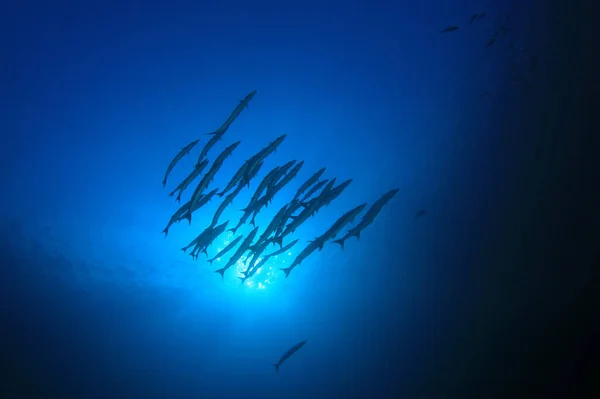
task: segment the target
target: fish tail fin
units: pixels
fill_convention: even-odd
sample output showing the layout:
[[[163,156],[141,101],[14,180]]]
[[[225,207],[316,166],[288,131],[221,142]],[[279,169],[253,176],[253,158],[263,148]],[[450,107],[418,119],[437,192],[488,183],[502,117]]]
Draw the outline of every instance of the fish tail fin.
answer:
[[[212,258],[214,259],[209,259],[207,260],[212,267],[212,265],[213,263],[216,258]]]
[[[216,131],[205,134],[205,135],[209,136],[207,135],[216,135],[218,134],[218,130],[216,130]]]
[[[168,235],[168,233],[169,227],[167,227],[161,232],[165,234],[165,239]]]
[[[233,235],[235,235],[237,230],[237,227],[233,227],[233,228],[227,230],[228,232],[232,232]]]
[[[191,225],[192,218],[192,214],[189,210],[184,217],[188,220],[189,225]]]
[[[207,248],[203,248],[201,252],[206,255],[207,259],[208,257]]]
[[[273,365],[275,368],[276,372],[278,372],[279,364],[275,364]]]
[[[224,268],[220,268],[222,269],[215,270],[215,272],[220,274],[223,280],[224,278],[224,273],[226,269]]]
[[[288,277],[290,273],[292,268],[290,267],[286,268],[282,268],[279,270],[282,270],[285,274],[286,279]]]
[[[176,188],[175,190],[173,190],[170,194],[169,192],[169,196],[174,196],[174,195],[177,190]]]
[[[342,250],[344,249],[344,239],[340,239],[332,241],[332,243],[336,243],[340,245]]]
[[[272,240],[273,242],[278,244],[281,250],[282,246],[283,238],[281,237],[274,237]]]
[[[220,197],[218,198],[222,198],[225,193],[224,191],[221,192],[216,194]]]

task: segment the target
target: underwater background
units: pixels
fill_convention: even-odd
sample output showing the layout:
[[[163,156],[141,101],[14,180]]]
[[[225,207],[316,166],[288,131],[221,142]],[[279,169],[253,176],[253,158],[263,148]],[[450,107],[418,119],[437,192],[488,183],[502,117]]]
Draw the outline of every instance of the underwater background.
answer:
[[[593,160],[597,141],[584,124],[595,108],[584,99],[594,80],[581,37],[592,37],[591,14],[571,3],[535,1],[328,1],[278,2],[262,1],[140,2],[14,2],[2,14],[2,130],[0,141],[0,348],[1,398],[399,398],[512,397],[550,392],[568,394],[584,388],[588,329],[576,329],[569,316],[586,326],[597,318],[589,310],[599,225],[597,194],[589,189],[600,181]],[[199,150],[248,92],[257,94],[210,152],[210,161],[229,144],[241,142],[209,187],[223,188],[242,163],[283,133],[288,135],[254,180],[223,213],[221,220],[236,224],[261,177],[270,169],[292,160],[305,161],[298,174],[255,219],[264,227],[310,174],[326,166],[325,177],[353,181],[341,195],[294,231],[298,245],[270,260],[251,280],[239,282],[240,262],[222,278],[214,272],[225,259],[209,264],[202,253],[196,261],[179,250],[208,226],[221,200],[217,197],[195,213],[193,221],[174,224],[166,238],[161,231],[179,206],[168,194],[193,166]],[[373,204],[385,191],[400,189],[358,239],[350,238],[343,247],[329,243],[306,259],[287,279],[282,271],[309,242],[329,228],[341,214],[362,203]],[[199,145],[174,168],[166,188],[161,185],[168,164],[182,147],[199,138]],[[211,258],[234,238],[230,231],[216,238],[207,253]],[[275,371],[273,366],[289,348],[304,340],[308,342]]]

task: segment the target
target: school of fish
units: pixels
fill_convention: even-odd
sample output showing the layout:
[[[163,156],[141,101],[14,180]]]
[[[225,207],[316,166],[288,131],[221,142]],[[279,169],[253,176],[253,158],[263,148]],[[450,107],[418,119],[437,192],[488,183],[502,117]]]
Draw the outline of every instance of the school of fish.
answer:
[[[298,243],[300,239],[290,239],[291,235],[305,222],[316,214],[320,209],[329,205],[352,183],[351,178],[336,185],[336,178],[323,179],[326,168],[321,168],[310,175],[297,189],[292,199],[280,208],[272,219],[262,230],[255,224],[255,219],[261,210],[269,205],[280,190],[295,180],[304,165],[303,161],[293,160],[268,170],[259,181],[249,202],[242,210],[242,215],[235,226],[230,225],[230,220],[220,222],[221,215],[243,189],[251,187],[251,182],[258,177],[267,159],[285,140],[286,134],[277,137],[240,166],[223,189],[210,187],[216,175],[241,142],[237,141],[227,146],[214,160],[210,166],[208,155],[213,146],[223,138],[228,129],[255,96],[256,89],[241,100],[226,121],[215,131],[207,134],[210,138],[203,147],[194,167],[169,195],[175,197],[180,203],[182,195],[194,181],[199,180],[190,198],[173,214],[163,232],[167,236],[171,226],[186,219],[191,225],[194,213],[210,202],[214,198],[220,198],[221,202],[213,216],[210,225],[182,249],[196,260],[201,252],[208,257],[208,249],[218,236],[229,230],[235,235],[242,226],[248,223],[255,228],[246,236],[238,235],[208,261],[209,265],[233,251],[227,262],[215,271],[223,278],[226,271],[246,256],[246,269],[237,277],[243,282],[251,278],[273,257],[288,251]],[[293,269],[300,265],[313,251],[322,250],[327,242],[338,243],[343,250],[345,241],[352,237],[359,239],[361,232],[373,222],[382,209],[397,193],[399,189],[393,189],[385,193],[368,208],[359,221],[340,238],[336,239],[341,232],[355,221],[368,204],[360,204],[341,215],[325,232],[308,243],[288,267],[279,269],[288,277]],[[166,187],[169,176],[178,163],[200,143],[200,139],[196,139],[181,149],[169,164],[162,183]]]

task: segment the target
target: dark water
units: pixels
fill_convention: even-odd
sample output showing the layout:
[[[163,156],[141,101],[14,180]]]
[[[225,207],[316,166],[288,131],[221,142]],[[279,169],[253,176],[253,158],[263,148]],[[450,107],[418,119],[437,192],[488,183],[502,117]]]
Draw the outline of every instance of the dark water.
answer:
[[[516,397],[555,394],[571,398],[591,387],[591,375],[584,366],[596,346],[591,338],[598,333],[593,292],[600,226],[595,96],[599,84],[592,58],[593,13],[576,3],[464,1],[458,2],[143,2],[53,2],[14,2],[2,12],[2,96],[0,244],[0,398],[385,398]],[[194,164],[198,148],[173,171],[166,190],[160,186],[167,165],[180,148],[198,138],[201,146],[247,93],[257,89],[255,97],[208,156],[211,161],[230,143],[242,142],[215,177],[212,187],[223,187],[243,162],[284,132],[288,136],[251,184],[221,216],[235,225],[262,175],[289,160],[304,160],[300,173],[255,220],[263,228],[310,174],[326,166],[325,178],[354,179],[342,195],[295,231],[298,246],[270,261],[246,284],[238,281],[239,262],[221,278],[215,272],[229,257],[208,265],[203,254],[196,262],[178,250],[209,225],[219,199],[194,214],[193,222],[174,225],[166,238],[159,233],[178,206],[167,194]],[[281,271],[313,239],[353,206],[374,201],[393,187],[401,189],[359,239],[347,240],[344,250],[331,243],[305,260],[287,279]],[[307,343],[275,372],[273,366],[292,345],[307,339]],[[211,258],[234,237],[224,232],[208,250]],[[485,11],[486,16],[469,23],[472,14]],[[460,29],[443,34],[438,31],[454,24]]]

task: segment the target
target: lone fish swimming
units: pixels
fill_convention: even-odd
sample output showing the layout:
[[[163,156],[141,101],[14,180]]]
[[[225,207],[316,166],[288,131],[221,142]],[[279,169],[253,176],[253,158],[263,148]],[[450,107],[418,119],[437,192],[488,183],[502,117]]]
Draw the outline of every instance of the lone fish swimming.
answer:
[[[274,364],[277,373],[280,365],[287,359],[299,350],[307,341],[305,340],[298,343],[289,349],[280,359],[277,364]]]

